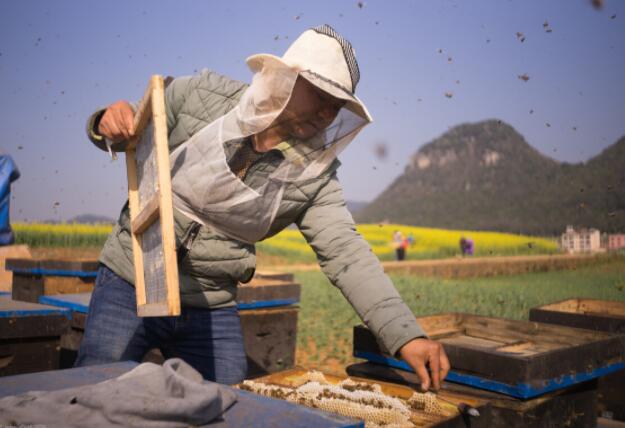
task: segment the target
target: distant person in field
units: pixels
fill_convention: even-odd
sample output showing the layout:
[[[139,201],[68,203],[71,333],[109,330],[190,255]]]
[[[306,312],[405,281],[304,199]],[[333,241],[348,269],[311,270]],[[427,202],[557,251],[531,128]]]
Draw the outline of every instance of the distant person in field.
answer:
[[[474,241],[463,236],[460,240],[460,247],[462,256],[472,256],[474,252]]]
[[[410,232],[407,237],[407,240],[410,247],[412,247],[415,243],[416,241],[414,236],[412,232]]]
[[[179,357],[195,367],[206,379],[229,384],[240,382],[246,377],[246,359],[239,316],[236,305],[237,284],[251,281],[256,267],[255,243],[271,236],[295,223],[314,251],[324,274],[342,293],[384,347],[410,365],[420,377],[423,388],[438,387],[449,371],[449,362],[440,343],[428,339],[362,236],[357,231],[351,215],[347,210],[336,172],[340,164],[336,156],[372,120],[364,105],[354,94],[360,75],[352,45],[327,25],[308,30],[297,38],[282,57],[262,53],[247,58],[247,64],[255,74],[250,86],[208,70],[196,76],[176,78],[166,89],[165,98],[170,154],[182,316],[174,317],[139,318],[136,313],[133,260],[128,204],[124,204],[117,224],[104,247],[77,365],[82,366],[125,360],[140,361],[149,349],[158,347],[166,358]],[[133,135],[133,105],[123,99],[91,115],[87,128],[90,140],[103,150],[123,151]]]
[[[405,258],[407,246],[408,246],[407,241],[402,232],[398,230],[396,230],[393,235],[393,245],[395,249],[396,253],[396,261],[403,261]]]

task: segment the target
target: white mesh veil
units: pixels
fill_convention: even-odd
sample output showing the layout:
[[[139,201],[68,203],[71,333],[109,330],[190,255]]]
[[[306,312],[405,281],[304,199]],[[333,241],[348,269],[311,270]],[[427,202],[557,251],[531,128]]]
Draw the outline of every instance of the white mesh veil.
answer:
[[[332,97],[314,98],[311,103],[302,103],[293,96],[298,78],[315,83],[315,76],[305,71],[298,72],[288,67],[273,66],[270,62],[255,74],[253,80],[234,109],[206,126],[171,153],[173,199],[175,207],[190,218],[202,224],[211,226],[228,236],[241,241],[252,243],[260,240],[266,235],[278,209],[285,188],[288,184],[316,178],[326,170],[338,155],[370,120],[353,111],[349,104]],[[258,138],[272,135],[271,150],[264,153],[253,151],[254,161],[243,170],[232,171],[230,157],[240,155],[234,148],[245,143],[255,148]],[[333,100],[332,108],[319,113],[314,105],[327,105],[329,100]],[[254,172],[263,171],[260,175]]]

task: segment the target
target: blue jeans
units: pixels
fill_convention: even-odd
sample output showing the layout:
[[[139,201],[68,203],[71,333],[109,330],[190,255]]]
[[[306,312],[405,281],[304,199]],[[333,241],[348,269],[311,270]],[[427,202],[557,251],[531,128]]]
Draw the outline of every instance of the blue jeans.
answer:
[[[151,348],[159,348],[166,359],[176,357],[183,359],[201,373],[205,379],[225,384],[233,384],[242,381],[246,375],[247,365],[240,320],[237,308],[209,309],[183,307],[180,317],[138,317],[136,313],[136,297],[134,287],[129,283],[105,266],[101,264],[92,295],[85,327],[85,332],[75,365],[84,366],[128,360],[140,361]]]

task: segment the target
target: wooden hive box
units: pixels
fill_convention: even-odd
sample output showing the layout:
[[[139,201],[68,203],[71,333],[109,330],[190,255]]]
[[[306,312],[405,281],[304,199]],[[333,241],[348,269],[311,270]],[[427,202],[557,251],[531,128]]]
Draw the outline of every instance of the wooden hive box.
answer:
[[[552,391],[564,388],[617,371],[625,367],[625,336],[602,332],[596,332],[541,323],[511,320],[456,313],[416,318],[429,337],[442,343],[453,367],[447,380],[524,399],[533,398]],[[405,362],[395,358],[378,345],[372,333],[365,326],[356,326],[354,330],[354,356],[373,362],[411,371]]]
[[[70,322],[70,311],[66,309],[14,300],[4,297],[0,301],[0,376],[57,369],[59,360],[60,336],[68,330]]]
[[[490,407],[486,400],[469,396],[457,392],[443,391],[435,396],[443,411],[437,414],[421,410],[412,409],[410,418],[410,422],[416,427],[463,427],[470,426],[475,428],[488,426]],[[309,370],[298,367],[264,376],[253,380],[253,383],[291,388],[296,388],[306,383]],[[366,378],[349,376],[350,380],[368,385],[362,391],[371,390],[374,384],[379,385],[381,392],[387,396],[404,400],[409,399],[416,390],[405,386],[386,382],[374,381]],[[460,413],[457,407],[460,403],[464,403],[479,411],[480,416],[476,418]],[[336,386],[348,376],[339,376],[322,373],[328,385]],[[375,399],[365,398],[360,402],[369,402],[375,408],[382,408],[379,404],[375,404]],[[366,426],[367,422],[364,413],[349,416],[364,420]],[[361,386],[351,387],[346,391],[358,391]],[[334,398],[325,393],[316,397]],[[310,406],[319,406],[319,403],[306,403]],[[243,383],[238,386],[248,389]],[[318,407],[327,411],[322,407]]]
[[[32,258],[28,245],[8,245],[6,246],[0,246],[0,291],[5,292],[10,292],[12,288],[12,281],[13,275],[10,270],[6,270],[5,265],[6,259],[11,258],[24,258],[28,259]]]
[[[583,428],[595,425],[596,415],[596,382],[591,381],[566,389],[557,391],[529,400],[521,400],[508,396],[448,382],[443,382],[440,394],[454,393],[464,397],[465,401],[476,400],[486,400],[490,405],[490,411],[488,416],[482,415],[479,420],[490,428],[535,428],[565,426],[569,428]],[[369,379],[376,379],[409,386],[415,389],[419,389],[420,381],[416,374],[399,369],[372,363],[367,362],[350,365],[345,369],[350,376],[356,376]],[[466,426],[477,426],[473,424]]]
[[[73,293],[91,292],[94,286],[98,267],[98,262],[94,260],[80,261],[41,260],[19,259],[6,259],[6,269],[13,272],[12,299],[37,303],[40,296]]]
[[[239,284],[237,292],[237,305],[240,311],[244,342],[248,365],[248,377],[256,377],[293,367],[295,359],[297,332],[297,324],[299,309],[297,305],[300,301],[301,285],[292,281],[293,274],[279,274],[275,278],[268,274],[264,276],[256,276],[248,284]]]
[[[91,297],[91,293],[78,293],[74,294],[68,294],[45,296],[39,297],[39,303],[57,307],[64,308],[71,311],[71,319],[70,328],[61,336],[60,347],[60,360],[59,367],[62,369],[73,367],[84,333],[87,314]]]
[[[561,301],[530,309],[530,320],[540,322],[613,333],[625,334],[625,302],[599,300],[578,298]],[[618,420],[625,421],[625,369],[598,379],[598,410],[601,415],[607,416]]]

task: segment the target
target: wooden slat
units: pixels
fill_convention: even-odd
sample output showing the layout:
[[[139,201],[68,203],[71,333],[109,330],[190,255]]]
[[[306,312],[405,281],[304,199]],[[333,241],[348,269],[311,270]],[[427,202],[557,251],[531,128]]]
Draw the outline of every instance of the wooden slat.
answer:
[[[153,75],[150,86],[152,87],[151,106],[154,123],[154,131],[153,142],[155,146],[157,163],[160,203],[160,215],[162,235],[165,274],[167,287],[168,316],[180,315],[180,297],[178,279],[178,271],[173,216],[173,208],[170,165],[169,160],[169,151],[167,141],[167,120],[165,108],[164,85],[162,77]]]
[[[144,206],[138,215],[132,220],[131,225],[132,233],[137,234],[142,234],[160,215],[160,193],[158,190]]]
[[[167,302],[160,302],[158,303],[147,303],[142,305],[138,305],[138,316],[143,317],[163,316],[163,314],[166,314],[169,308]]]
[[[139,142],[141,134],[151,119],[152,108],[151,97],[153,91],[152,84],[152,79],[146,90],[142,99],[139,104],[135,113],[133,125],[134,127],[134,137],[130,140],[126,150],[133,150]]]
[[[135,288],[137,305],[142,305],[146,303],[145,286],[143,260],[141,245],[141,236],[131,232],[132,241],[134,268],[135,266]],[[139,212],[139,200],[137,176],[137,171],[135,154],[135,150],[126,150],[126,159],[128,183],[129,206],[131,219]]]

